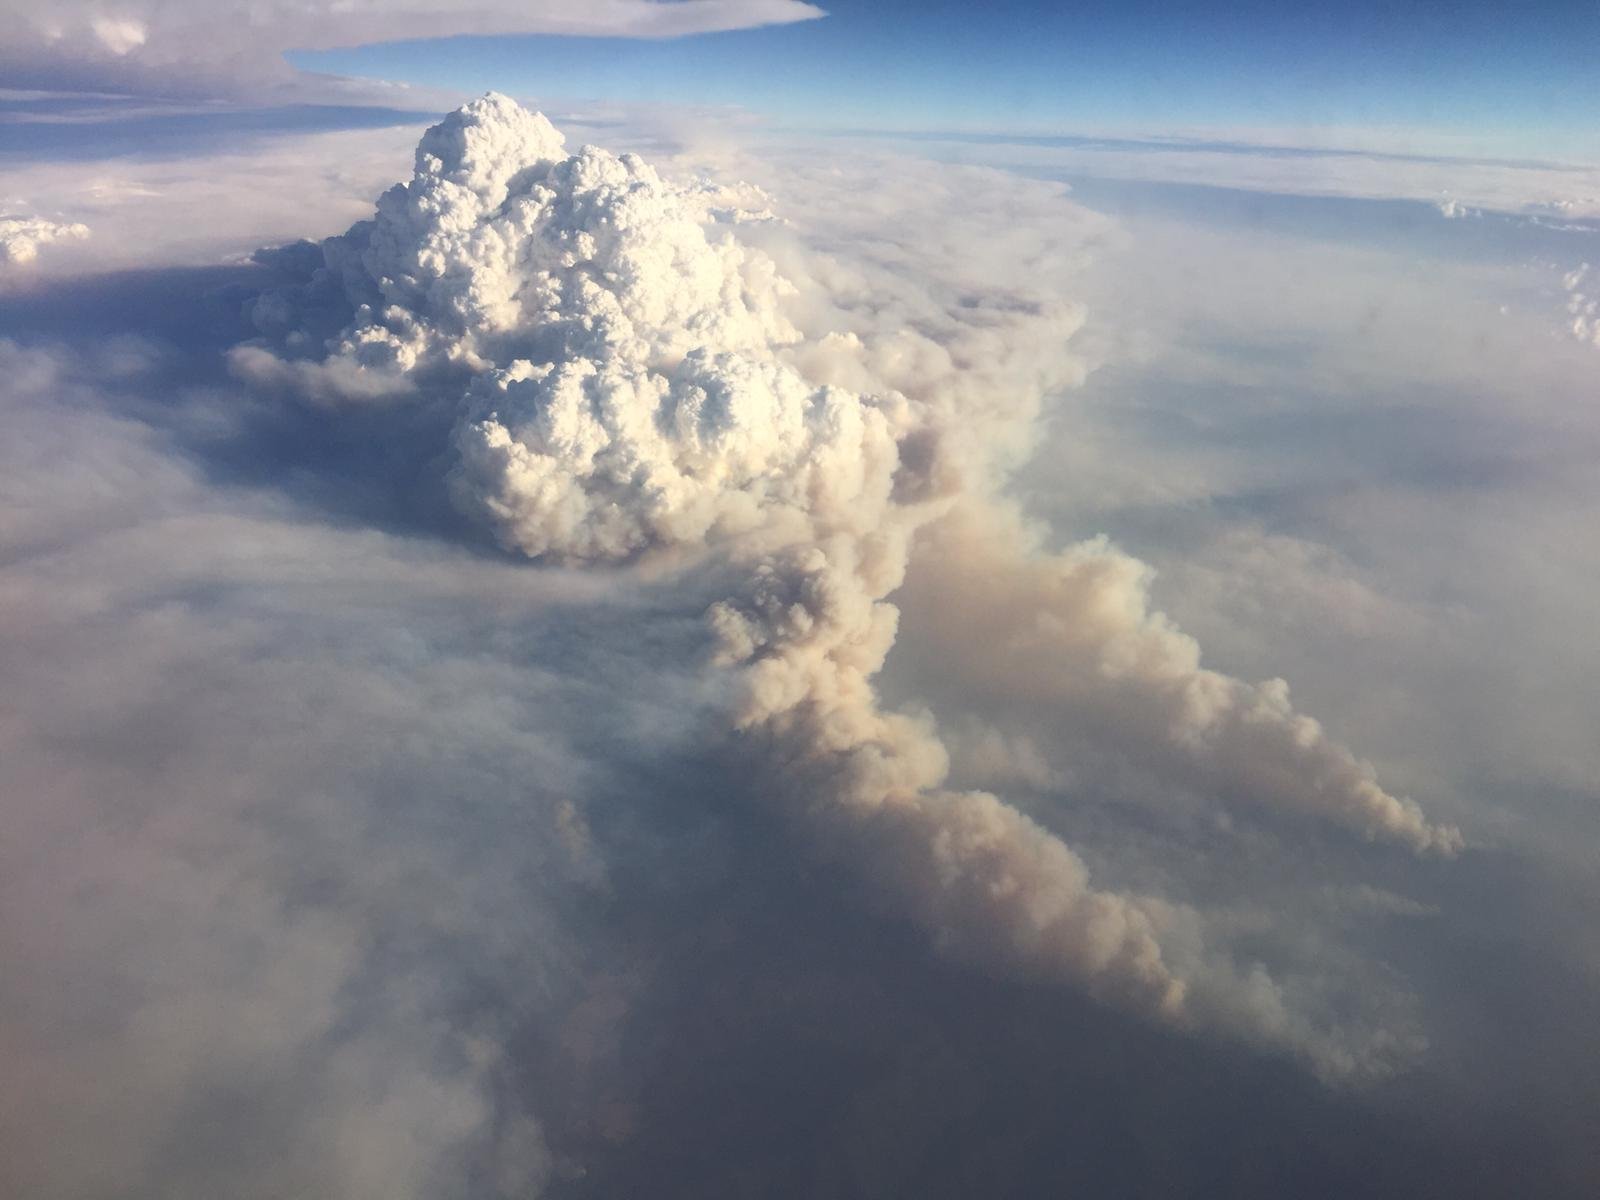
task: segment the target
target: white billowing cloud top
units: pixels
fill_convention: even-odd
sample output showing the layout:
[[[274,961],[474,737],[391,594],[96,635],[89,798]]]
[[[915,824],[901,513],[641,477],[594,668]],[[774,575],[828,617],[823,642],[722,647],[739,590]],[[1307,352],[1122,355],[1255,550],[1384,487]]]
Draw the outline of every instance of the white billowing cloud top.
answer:
[[[53,90],[105,88],[173,95],[230,94],[264,85],[293,83],[296,76],[280,57],[290,49],[328,49],[407,39],[471,35],[542,34],[661,38],[793,22],[823,16],[822,10],[802,0],[483,0],[214,0],[61,0],[45,5],[26,0],[0,0],[0,71],[15,81]]]
[[[1288,820],[1324,822],[1419,852],[1454,853],[1461,836],[1379,785],[1373,769],[1293,707],[1281,680],[1253,685],[1201,667],[1198,646],[1149,605],[1147,568],[1100,540],[1046,552],[996,488],[997,466],[1027,442],[1049,373],[1036,357],[1072,329],[1048,304],[919,286],[845,270],[759,215],[746,231],[712,188],[670,182],[637,157],[586,147],[572,154],[546,119],[492,93],[452,114],[422,138],[412,179],[383,194],[373,218],[326,242],[277,254],[302,280],[255,305],[262,340],[232,353],[238,375],[322,405],[437,406],[449,416],[452,498],[512,552],[572,564],[624,566],[642,556],[697,565],[684,578],[733,580],[706,613],[713,665],[726,682],[728,729],[775,755],[765,792],[810,844],[844,860],[950,954],[1077,985],[1097,997],[1177,1022],[1208,1021],[1296,1047],[1326,1065],[1351,1059],[1279,1009],[1275,991],[1217,957],[1170,950],[1178,915],[1160,901],[1096,887],[1083,861],[1055,835],[996,795],[947,787],[948,754],[932,717],[886,710],[873,684],[898,636],[895,597],[911,571],[921,576],[921,624],[940,631],[942,656],[1002,713],[1010,696],[1041,721],[1105,731],[1105,742],[1181,787]]]
[[[0,266],[29,264],[38,259],[40,248],[55,242],[81,240],[90,236],[90,227],[78,222],[59,222],[37,217],[0,215]]]
[[[1570,326],[1573,336],[1582,342],[1600,347],[1600,298],[1590,294],[1585,288],[1590,275],[1590,264],[1584,263],[1563,276],[1562,283],[1567,295],[1567,310],[1571,319]]]

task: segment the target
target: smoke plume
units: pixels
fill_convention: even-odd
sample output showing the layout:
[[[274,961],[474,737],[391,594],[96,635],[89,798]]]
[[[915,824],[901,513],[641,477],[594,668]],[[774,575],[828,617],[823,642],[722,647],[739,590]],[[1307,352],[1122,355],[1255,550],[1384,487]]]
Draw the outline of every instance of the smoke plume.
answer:
[[[643,160],[587,146],[572,153],[544,117],[492,93],[452,114],[422,138],[412,179],[382,195],[373,218],[324,243],[281,251],[272,260],[300,281],[255,303],[261,339],[232,353],[238,375],[338,411],[407,408],[444,413],[448,496],[508,551],[550,564],[728,582],[704,611],[707,658],[722,693],[728,733],[764,763],[762,797],[777,806],[809,853],[841,862],[952,956],[1038,978],[1063,980],[1105,1000],[1178,1023],[1214,1018],[1232,968],[1169,947],[1182,914],[1154,899],[1098,887],[1080,857],[1044,826],[994,794],[947,787],[948,757],[933,715],[886,708],[874,684],[896,642],[901,589],[920,629],[945,648],[943,670],[998,711],[1027,710],[1032,741],[1088,735],[1184,787],[1286,819],[1326,824],[1419,852],[1454,853],[1461,837],[1381,787],[1372,769],[1292,706],[1281,680],[1252,685],[1200,666],[1198,646],[1150,606],[1143,565],[1097,540],[1047,552],[1002,494],[1005,471],[1027,452],[1043,397],[1079,370],[1059,349],[1083,315],[1051,300],[971,286],[969,280],[896,282],[892,245],[863,274],[761,207],[765,199],[668,179]]]

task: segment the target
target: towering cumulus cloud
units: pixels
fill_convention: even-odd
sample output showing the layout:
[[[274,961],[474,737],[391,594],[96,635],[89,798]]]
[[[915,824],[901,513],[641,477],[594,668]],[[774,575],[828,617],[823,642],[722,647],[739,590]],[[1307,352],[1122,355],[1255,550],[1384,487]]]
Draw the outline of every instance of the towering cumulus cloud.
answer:
[[[725,581],[703,610],[731,731],[762,763],[760,792],[780,809],[808,851],[843,863],[952,955],[1073,984],[1111,1002],[1180,1022],[1216,1011],[1219,967],[1179,966],[1163,942],[1174,910],[1153,900],[1097,889],[1080,857],[1040,824],[993,794],[947,788],[948,755],[931,716],[886,709],[873,684],[895,642],[900,612],[890,600],[913,576],[919,624],[949,641],[944,669],[1031,712],[1033,741],[1048,744],[1052,722],[1080,724],[1115,749],[1210,795],[1339,825],[1416,850],[1453,851],[1460,837],[1378,786],[1371,770],[1290,706],[1281,682],[1251,686],[1199,666],[1196,645],[1149,608],[1141,565],[1099,542],[1043,554],[995,486],[1028,438],[1043,387],[1055,381],[1029,338],[1059,343],[1077,319],[1057,306],[971,292],[881,298],[796,231],[705,184],[672,184],[639,158],[586,147],[572,154],[546,119],[492,94],[452,114],[422,138],[412,179],[383,195],[373,218],[320,245],[276,253],[300,281],[256,303],[260,342],[233,351],[236,372],[263,385],[286,386],[320,405],[423,407],[448,415],[448,493],[507,549],[537,560]]]
[[[19,265],[33,262],[38,256],[40,247],[64,240],[80,240],[88,237],[91,231],[84,224],[71,222],[57,222],[37,217],[8,215],[0,215],[0,266],[11,264]]]

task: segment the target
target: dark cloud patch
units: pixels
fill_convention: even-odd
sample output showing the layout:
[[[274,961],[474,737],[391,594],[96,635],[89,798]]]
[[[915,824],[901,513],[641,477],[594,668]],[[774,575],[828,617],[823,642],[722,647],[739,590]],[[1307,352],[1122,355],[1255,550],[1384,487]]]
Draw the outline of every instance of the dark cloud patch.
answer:
[[[849,876],[795,868],[779,833],[743,821],[721,831],[742,848],[695,904],[660,910],[641,937],[656,953],[644,1000],[623,1020],[618,1052],[631,1077],[604,1106],[611,1120],[586,1131],[588,1174],[553,1188],[554,1196],[604,1195],[850,1197],[1098,1195],[1120,1197],[1499,1196],[1519,1187],[1541,1196],[1580,1196],[1584,1180],[1534,1129],[1541,1119],[1502,1112],[1464,1114],[1445,1079],[1427,1075],[1380,1094],[1331,1091],[1278,1060],[1162,1032],[1050,988],[1031,988],[942,964],[894,923],[872,915]]]
[[[37,341],[90,343],[120,336],[140,336],[193,354],[173,366],[204,370],[222,348],[254,333],[243,304],[272,282],[273,276],[255,265],[185,268],[154,268],[39,281],[0,291],[0,326],[7,338],[24,343]]]

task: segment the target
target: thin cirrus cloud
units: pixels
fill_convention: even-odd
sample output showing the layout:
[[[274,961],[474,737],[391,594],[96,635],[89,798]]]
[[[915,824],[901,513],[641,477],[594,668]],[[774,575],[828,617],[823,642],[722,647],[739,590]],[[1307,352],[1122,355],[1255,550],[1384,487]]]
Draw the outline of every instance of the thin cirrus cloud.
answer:
[[[451,3],[447,0],[365,0],[351,5],[320,0],[275,0],[265,5],[236,0],[166,3],[138,0],[109,5],[80,0],[42,6],[21,0],[0,3],[0,65],[9,86],[62,91],[111,91],[184,97],[314,93],[332,86],[292,69],[281,57],[290,49],[332,49],[415,38],[528,34],[638,38],[664,38],[806,21],[825,15],[823,9],[800,0],[602,0],[598,3],[552,0]]]

